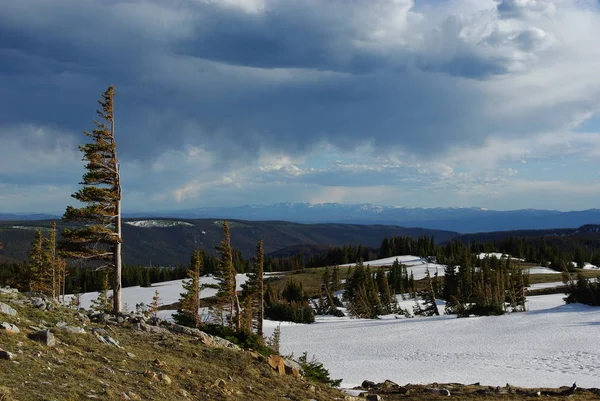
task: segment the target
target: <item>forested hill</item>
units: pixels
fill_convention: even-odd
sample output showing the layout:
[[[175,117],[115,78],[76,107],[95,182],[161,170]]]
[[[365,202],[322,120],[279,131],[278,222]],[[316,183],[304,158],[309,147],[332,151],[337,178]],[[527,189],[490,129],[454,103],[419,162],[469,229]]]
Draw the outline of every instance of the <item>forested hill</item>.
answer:
[[[378,247],[384,237],[401,236],[433,236],[438,243],[448,241],[459,234],[449,231],[381,225],[331,224],[303,224],[280,221],[252,221],[230,220],[232,245],[241,251],[244,257],[251,257],[255,252],[256,245],[260,239],[264,238],[265,252],[268,253],[299,244],[329,245],[338,246],[349,244],[360,244],[371,247]],[[208,219],[187,219],[183,220],[167,219],[125,219],[123,226],[124,247],[123,252],[124,262],[129,264],[154,265],[171,265],[188,262],[192,251],[196,246],[214,255],[214,248],[222,239],[222,220]],[[0,222],[0,239],[6,247],[0,252],[0,256],[22,261],[26,259],[36,228],[49,229],[51,220]],[[57,221],[59,230],[65,226],[61,221]]]
[[[591,241],[596,243],[600,243],[600,225],[596,224],[587,224],[577,228],[561,228],[537,230],[520,230],[504,231],[486,232],[466,234],[461,234],[454,238],[465,243],[476,241],[479,242],[493,242],[502,240],[508,238],[516,238],[537,239],[543,237],[548,241],[555,242],[564,242],[567,240],[575,242],[587,241]]]

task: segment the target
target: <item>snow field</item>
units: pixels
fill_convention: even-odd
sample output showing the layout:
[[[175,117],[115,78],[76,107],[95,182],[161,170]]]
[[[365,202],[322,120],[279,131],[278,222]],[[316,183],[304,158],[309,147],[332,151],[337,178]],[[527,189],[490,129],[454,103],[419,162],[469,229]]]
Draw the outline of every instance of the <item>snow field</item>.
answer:
[[[493,317],[477,317],[458,319],[454,316],[402,319],[387,316],[379,320],[365,320],[329,317],[317,317],[316,323],[309,325],[281,323],[281,350],[283,354],[293,353],[297,356],[307,351],[309,356],[314,356],[328,368],[333,378],[343,378],[343,387],[357,386],[364,380],[382,381],[389,379],[401,384],[412,383],[455,382],[468,383],[479,382],[490,385],[514,385],[526,387],[571,385],[575,380],[581,387],[600,387],[600,351],[597,346],[600,309],[577,304],[565,306],[562,293],[527,298],[529,312]],[[272,330],[278,322],[267,322],[267,326]]]

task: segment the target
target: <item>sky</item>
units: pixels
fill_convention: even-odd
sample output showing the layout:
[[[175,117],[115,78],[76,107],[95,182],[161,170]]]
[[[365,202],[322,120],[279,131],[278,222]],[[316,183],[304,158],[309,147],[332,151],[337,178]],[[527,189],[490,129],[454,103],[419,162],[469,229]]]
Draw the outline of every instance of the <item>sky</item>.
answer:
[[[87,142],[83,130],[92,130],[99,96],[110,85],[115,85],[116,134],[122,174],[124,211],[146,211],[285,202],[369,203],[410,207],[481,207],[504,210],[527,208],[578,210],[598,207],[600,191],[600,2],[596,0],[171,0],[0,0],[0,212],[51,212],[78,204],[69,196],[77,190],[85,167],[77,146]]]

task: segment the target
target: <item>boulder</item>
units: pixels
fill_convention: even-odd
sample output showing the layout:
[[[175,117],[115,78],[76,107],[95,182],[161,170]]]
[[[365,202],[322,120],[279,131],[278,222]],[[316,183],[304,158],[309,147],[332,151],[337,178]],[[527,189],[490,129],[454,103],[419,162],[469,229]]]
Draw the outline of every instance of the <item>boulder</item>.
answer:
[[[0,294],[9,295],[15,295],[19,293],[18,289],[14,288],[6,287],[2,288],[0,288]]]
[[[361,385],[362,388],[367,390],[372,389],[376,387],[376,385],[373,381],[365,380],[364,380]]]
[[[12,361],[10,360],[13,360],[15,355],[10,352],[0,349],[0,359]]]
[[[32,305],[37,308],[42,310],[46,310],[47,306],[46,307],[46,302],[40,297],[32,297],[30,300]]]
[[[6,332],[11,334],[15,334],[20,332],[19,328],[15,325],[10,323],[4,322],[0,324],[0,329],[5,331]]]
[[[380,395],[376,394],[369,394],[364,398],[368,401],[383,401],[383,399]]]
[[[104,313],[95,313],[90,316],[89,317],[92,322],[102,323],[106,323],[109,320],[110,316]]]
[[[273,355],[269,356],[268,361],[269,366],[273,369],[279,373],[279,375],[283,376],[286,374],[286,370],[284,360],[284,358],[279,355]]]
[[[301,366],[298,362],[291,360],[292,359],[283,358],[285,372],[287,375],[291,375],[295,377],[301,377],[304,372]]]
[[[139,395],[131,391],[129,391],[128,393],[127,391],[127,396],[128,396],[130,400],[139,401],[143,400],[142,399]]]
[[[409,391],[408,390],[407,388],[401,386],[394,382],[389,380],[385,380],[383,383],[379,383],[377,386],[378,391],[382,393],[389,394],[405,394]]]
[[[451,394],[449,390],[445,389],[432,388],[429,388],[425,389],[426,392],[431,394],[445,396],[450,396]]]
[[[53,333],[48,330],[41,330],[36,332],[29,335],[28,337],[33,340],[36,341],[40,342],[50,347],[52,347],[56,345],[56,341],[54,336]]]
[[[86,332],[83,328],[74,326],[65,326],[60,329],[68,333],[77,334],[86,334]]]
[[[104,344],[110,345],[114,346],[118,348],[123,348],[119,345],[118,341],[107,335],[101,335],[96,332],[94,332],[95,335],[98,340]]]
[[[17,311],[8,305],[4,303],[0,302],[0,313],[6,314],[11,316],[15,316],[17,315]]]
[[[49,297],[45,294],[38,292],[24,292],[23,294],[30,298],[40,298],[44,301],[50,301],[50,297]]]
[[[159,373],[158,376],[159,381],[166,385],[170,385],[172,382],[171,378],[166,374],[164,373]]]

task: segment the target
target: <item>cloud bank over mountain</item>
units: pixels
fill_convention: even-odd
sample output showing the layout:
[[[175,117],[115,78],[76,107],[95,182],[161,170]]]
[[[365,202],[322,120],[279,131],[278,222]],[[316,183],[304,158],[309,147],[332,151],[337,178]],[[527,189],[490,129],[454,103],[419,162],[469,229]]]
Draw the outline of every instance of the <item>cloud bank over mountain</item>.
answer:
[[[599,194],[598,174],[600,170],[599,67],[600,8],[597,2],[572,0],[459,0],[447,1],[371,0],[290,2],[286,0],[144,0],[83,2],[75,0],[13,2],[0,0],[0,86],[0,211],[61,210],[67,203],[84,169],[76,146],[86,140],[81,130],[91,129],[97,97],[110,84],[117,86],[117,126],[127,209],[155,209],[295,201],[318,202],[369,202],[411,206],[483,206],[504,209],[527,207],[566,209],[590,208]]]

